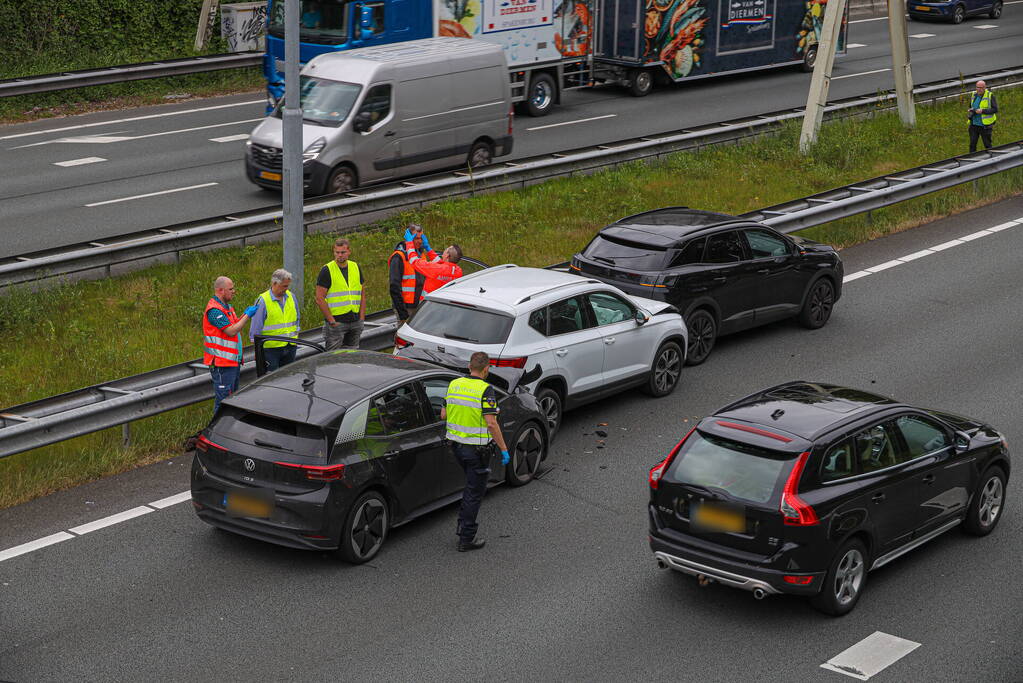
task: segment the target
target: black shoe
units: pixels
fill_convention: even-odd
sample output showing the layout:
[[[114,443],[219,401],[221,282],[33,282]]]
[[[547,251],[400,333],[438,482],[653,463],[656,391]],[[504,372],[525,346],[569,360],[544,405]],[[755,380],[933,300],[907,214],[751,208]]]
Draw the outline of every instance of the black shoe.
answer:
[[[473,540],[469,541],[460,541],[456,549],[460,552],[466,552],[476,550],[483,548],[486,542],[485,540]]]

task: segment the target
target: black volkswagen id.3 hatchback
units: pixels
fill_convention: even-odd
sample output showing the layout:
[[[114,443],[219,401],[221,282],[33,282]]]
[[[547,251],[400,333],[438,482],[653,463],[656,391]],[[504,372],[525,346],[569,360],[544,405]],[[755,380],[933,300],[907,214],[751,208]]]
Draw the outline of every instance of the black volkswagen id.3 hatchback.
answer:
[[[649,475],[650,543],[657,565],[751,592],[758,598],[779,592],[807,596],[823,612],[839,616],[852,610],[864,590],[867,574],[958,525],[973,536],[990,534],[1000,520],[1011,465],[1006,441],[995,429],[981,422],[943,412],[912,407],[875,394],[832,385],[796,382],[771,388],[732,403],[699,422]]]
[[[258,379],[224,401],[198,441],[191,474],[192,501],[200,519],[219,528],[282,545],[310,549],[338,549],[343,558],[356,564],[368,561],[378,553],[390,529],[460,498],[465,476],[448,449],[440,412],[449,383],[458,376],[456,361],[448,367],[371,351],[333,351],[305,358]],[[533,478],[548,453],[547,425],[532,395],[517,385],[533,381],[522,370],[494,368],[489,379],[499,395],[500,423],[513,458],[507,467],[494,458],[490,483],[526,484]]]

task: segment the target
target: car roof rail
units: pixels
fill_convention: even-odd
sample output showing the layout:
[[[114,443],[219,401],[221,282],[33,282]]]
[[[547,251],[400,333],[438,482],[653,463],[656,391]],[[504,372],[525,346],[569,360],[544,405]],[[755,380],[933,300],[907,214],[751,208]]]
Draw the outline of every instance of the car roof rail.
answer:
[[[678,205],[680,206],[672,206],[649,210],[630,215],[616,220],[612,225],[620,223],[641,216],[673,209],[690,210],[690,207]]]
[[[443,285],[434,291],[438,291],[442,289],[449,288],[453,285],[471,280],[483,274],[491,272],[495,270],[502,269],[518,268],[518,265],[509,263],[489,267],[482,270],[459,277]]]
[[[579,282],[568,282],[553,286],[540,292],[536,292],[528,295],[516,302],[515,305],[518,305],[530,300],[535,296],[544,295],[569,287],[574,287],[580,284],[598,284],[596,285],[607,284],[598,280],[589,278],[580,278]]]

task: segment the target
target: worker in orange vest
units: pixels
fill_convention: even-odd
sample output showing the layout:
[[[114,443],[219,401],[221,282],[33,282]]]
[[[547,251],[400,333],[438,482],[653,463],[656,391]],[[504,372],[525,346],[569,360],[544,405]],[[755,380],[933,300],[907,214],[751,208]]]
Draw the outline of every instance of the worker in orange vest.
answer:
[[[413,241],[406,241],[406,251],[408,260],[415,272],[424,276],[425,280],[423,287],[424,293],[429,293],[462,276],[462,269],[457,265],[462,257],[462,250],[457,244],[453,244],[444,250],[440,260],[436,262],[429,262],[418,254]]]
[[[202,324],[204,339],[204,364],[210,368],[214,389],[214,413],[218,409],[222,400],[238,390],[242,355],[241,330],[258,308],[255,305],[248,307],[239,319],[230,303],[235,295],[235,288],[231,279],[225,276],[219,276],[214,283],[214,295],[208,302],[203,315]]]
[[[421,301],[425,279],[423,275],[417,273],[409,261],[405,246],[411,241],[418,256],[429,262],[439,261],[440,257],[432,250],[421,226],[415,223],[407,225],[402,241],[397,244],[389,258],[389,291],[398,324],[400,325],[409,320],[415,313]]]

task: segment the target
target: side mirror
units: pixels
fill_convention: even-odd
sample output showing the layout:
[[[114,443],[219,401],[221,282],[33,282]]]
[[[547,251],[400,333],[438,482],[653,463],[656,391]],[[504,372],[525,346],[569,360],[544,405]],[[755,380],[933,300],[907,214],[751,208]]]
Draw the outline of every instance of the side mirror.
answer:
[[[641,309],[637,309],[634,317],[635,321],[638,325],[642,325],[649,321],[650,317],[646,312]]]
[[[971,438],[966,434],[962,432],[955,432],[954,444],[955,452],[958,453],[963,453],[970,449]]]
[[[359,112],[355,117],[353,121],[353,129],[355,132],[362,133],[366,132],[371,128],[372,115],[368,112]]]

